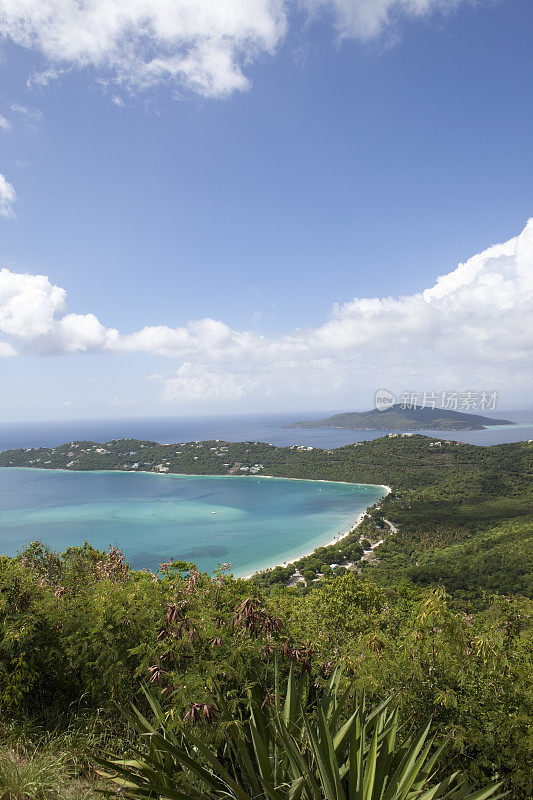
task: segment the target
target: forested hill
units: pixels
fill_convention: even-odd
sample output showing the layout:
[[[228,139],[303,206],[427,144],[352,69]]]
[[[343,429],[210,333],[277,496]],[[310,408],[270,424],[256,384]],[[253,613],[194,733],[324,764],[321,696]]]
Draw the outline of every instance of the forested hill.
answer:
[[[481,482],[494,487],[526,486],[525,476],[532,449],[526,442],[483,447],[415,435],[408,437],[385,437],[329,450],[309,447],[277,447],[266,443],[209,441],[180,444],[167,444],[131,439],[113,440],[104,444],[90,441],[73,442],[53,448],[27,448],[0,452],[0,465],[52,469],[149,471],[190,474],[235,475],[259,475],[383,484],[403,488],[440,487],[439,492],[449,491],[445,487],[460,485],[470,497],[470,489],[464,484],[477,485]]]
[[[326,428],[337,428],[351,430],[401,430],[405,431],[424,430],[480,430],[486,427],[505,424],[513,425],[517,423],[502,419],[496,419],[480,415],[415,405],[409,409],[400,404],[396,404],[387,410],[380,410],[376,409],[364,412],[348,412],[336,414],[326,418],[312,421],[297,422],[286,427],[301,429]]]

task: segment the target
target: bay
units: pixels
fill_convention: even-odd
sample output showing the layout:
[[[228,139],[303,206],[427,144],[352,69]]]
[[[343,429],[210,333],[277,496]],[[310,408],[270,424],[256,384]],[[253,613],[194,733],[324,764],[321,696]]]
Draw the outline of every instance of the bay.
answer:
[[[58,552],[86,540],[99,550],[118,544],[134,568],[157,569],[159,564],[172,558],[194,562],[202,570],[213,571],[219,563],[231,562],[234,575],[242,576],[304,554],[350,528],[360,513],[384,496],[385,488],[378,486],[264,477],[159,475],[111,471],[81,472],[0,467],[0,553],[14,555],[34,539],[39,539]]]

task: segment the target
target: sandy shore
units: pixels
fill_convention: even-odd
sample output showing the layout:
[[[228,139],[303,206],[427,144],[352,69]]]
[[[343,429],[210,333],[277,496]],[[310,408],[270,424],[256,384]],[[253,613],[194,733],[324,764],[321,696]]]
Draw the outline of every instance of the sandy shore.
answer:
[[[359,514],[354,523],[349,529],[336,535],[330,540],[324,544],[316,545],[312,550],[297,556],[288,561],[281,562],[273,565],[264,567],[249,575],[243,577],[244,580],[250,579],[255,573],[273,569],[278,566],[285,568],[303,558],[311,555],[319,547],[327,547],[335,544],[354,532],[363,520],[367,513],[367,509]],[[386,490],[384,497],[391,493],[391,487],[386,485],[370,484],[365,484],[379,487]],[[334,481],[318,480],[315,482],[330,483],[342,483],[349,484],[352,482],[342,481]],[[299,479],[286,478],[286,480],[303,480]],[[275,476],[264,476],[262,477],[270,478]]]
[[[323,479],[291,478],[287,477],[267,475],[235,475],[176,473],[164,473],[141,470],[126,470],[122,469],[100,470],[78,470],[70,468],[22,467],[9,467],[9,469],[24,469],[51,472],[79,472],[108,473],[113,474],[118,472],[132,474],[155,475],[163,477],[170,477],[175,476],[179,477],[212,478],[251,478],[287,480],[320,483],[337,483],[349,485],[357,485],[374,486],[385,490],[385,498],[391,491],[391,487],[381,484],[357,484],[347,481],[330,481]],[[327,547],[339,542],[347,536],[354,532],[361,523],[367,512],[366,510],[359,514],[354,523],[349,529],[336,535],[326,543],[317,545],[310,551],[298,555],[287,561],[265,566],[248,575],[239,577],[246,580],[258,573],[279,566],[284,568],[303,558],[311,555],[319,547]]]

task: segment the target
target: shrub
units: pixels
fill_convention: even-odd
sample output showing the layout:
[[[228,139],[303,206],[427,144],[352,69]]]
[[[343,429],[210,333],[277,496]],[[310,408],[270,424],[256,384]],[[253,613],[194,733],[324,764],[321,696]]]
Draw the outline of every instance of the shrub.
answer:
[[[422,731],[407,736],[400,728],[397,711],[389,699],[373,709],[367,709],[364,695],[353,705],[350,698],[351,687],[339,692],[341,672],[337,667],[326,689],[313,697],[305,672],[298,682],[291,670],[286,687],[276,686],[272,707],[255,693],[243,714],[233,720],[225,716],[225,698],[219,695],[218,708],[224,716],[226,735],[219,745],[210,745],[189,730],[174,734],[159,703],[148,695],[155,718],[153,725],[137,710],[130,720],[149,741],[148,753],[139,750],[133,761],[101,761],[107,776],[118,786],[122,796],[135,800],[155,795],[162,800],[217,800],[222,797],[237,800],[346,800],[406,800],[484,800],[495,795],[494,800],[504,795],[496,793],[501,784],[497,782],[475,793],[457,771],[441,779],[435,778],[436,768],[445,745],[433,749],[433,739],[428,739],[430,724],[426,724]]]

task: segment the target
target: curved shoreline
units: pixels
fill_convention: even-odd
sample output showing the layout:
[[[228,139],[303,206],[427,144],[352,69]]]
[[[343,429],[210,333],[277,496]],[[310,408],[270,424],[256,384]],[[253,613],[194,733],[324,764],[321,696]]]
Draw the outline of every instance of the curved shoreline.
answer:
[[[237,478],[246,479],[295,481],[309,483],[323,483],[378,488],[386,490],[379,502],[391,492],[391,487],[383,484],[358,483],[351,481],[338,481],[323,479],[301,478],[267,475],[232,475],[185,473],[164,473],[142,470],[104,469],[82,470],[59,468],[11,466],[7,467],[0,467],[0,470],[22,470],[49,473],[106,474],[137,474],[168,478],[176,477],[185,478],[220,478],[233,479]],[[234,576],[238,579],[247,580],[257,573],[273,569],[278,566],[286,567],[305,557],[309,556],[320,547],[327,547],[339,542],[355,531],[367,514],[368,506],[365,510],[359,513],[354,523],[346,530],[336,535],[323,544],[318,543],[309,551],[290,558],[288,560],[258,568],[251,573],[244,576]]]
[[[292,564],[301,559],[312,555],[314,551],[320,547],[327,547],[335,544],[355,532],[357,528],[362,522],[368,511],[368,507],[364,511],[360,512],[352,526],[347,530],[336,535],[326,543],[316,545],[312,550],[280,563],[265,567],[248,575],[244,576],[244,579],[249,579],[255,574],[275,568],[279,566],[284,568]],[[355,484],[345,481],[331,481],[321,480],[316,482],[333,483],[342,483],[350,485],[354,485],[371,486],[386,489],[385,493],[382,497],[381,500],[392,492],[392,488],[386,485],[368,484]],[[263,476],[266,477],[273,477],[271,476]]]

